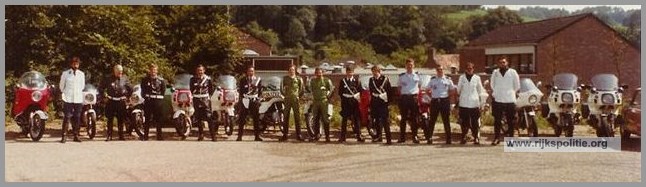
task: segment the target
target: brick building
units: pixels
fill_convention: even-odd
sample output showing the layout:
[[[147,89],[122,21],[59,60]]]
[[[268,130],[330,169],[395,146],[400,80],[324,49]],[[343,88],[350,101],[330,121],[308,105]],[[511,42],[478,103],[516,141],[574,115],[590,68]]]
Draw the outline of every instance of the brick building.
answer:
[[[474,62],[476,71],[490,73],[495,66],[497,57],[504,55],[509,57],[510,66],[518,71],[521,77],[529,77],[535,81],[551,82],[551,78],[554,74],[569,72],[579,76],[579,84],[583,83],[588,84],[592,76],[602,73],[611,73],[617,75],[621,84],[627,84],[632,88],[640,87],[640,50],[628,41],[617,32],[591,13],[504,26],[491,31],[476,39],[471,41],[460,50],[460,70],[469,62]]]

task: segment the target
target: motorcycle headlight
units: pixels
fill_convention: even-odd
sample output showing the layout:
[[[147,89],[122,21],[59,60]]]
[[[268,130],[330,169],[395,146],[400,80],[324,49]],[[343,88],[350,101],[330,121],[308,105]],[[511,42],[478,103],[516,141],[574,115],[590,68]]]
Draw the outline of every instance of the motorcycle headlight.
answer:
[[[536,104],[538,101],[538,97],[535,95],[531,95],[528,100],[529,100],[529,103],[532,104]]]
[[[33,101],[35,102],[39,102],[42,98],[42,93],[40,91],[36,91],[34,92],[33,92],[31,96]]]
[[[182,93],[178,95],[178,102],[183,103],[189,102],[189,94],[187,93]]]
[[[573,94],[569,93],[563,93],[562,97],[562,101],[566,103],[572,103],[574,100]]]
[[[84,95],[84,99],[86,103],[90,103],[94,102],[95,98],[96,97],[92,94],[88,94],[90,93]]]
[[[603,104],[613,104],[615,103],[614,96],[611,94],[603,94],[601,99]]]
[[[225,99],[225,101],[229,101],[231,102],[236,100],[237,98],[237,96],[235,92],[231,91],[232,92],[227,92],[224,97]]]

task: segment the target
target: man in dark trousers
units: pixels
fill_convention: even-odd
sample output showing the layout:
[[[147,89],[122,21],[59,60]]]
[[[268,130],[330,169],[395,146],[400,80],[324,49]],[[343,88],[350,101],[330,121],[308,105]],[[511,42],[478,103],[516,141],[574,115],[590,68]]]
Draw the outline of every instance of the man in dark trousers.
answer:
[[[101,87],[102,91],[105,93],[107,101],[105,113],[107,120],[107,130],[106,141],[111,141],[113,133],[113,121],[115,117],[117,118],[118,134],[119,140],[125,140],[123,134],[123,124],[127,116],[126,111],[126,99],[131,95],[132,91],[132,87],[127,77],[123,73],[123,67],[120,65],[115,65],[113,69],[113,76],[112,76],[105,80]],[[138,136],[142,137],[141,135]]]
[[[60,90],[62,95],[62,99],[64,103],[64,118],[62,126],[62,136],[61,143],[66,143],[66,133],[68,129],[67,123],[70,122],[72,125],[74,137],[73,141],[78,142],[82,142],[79,138],[80,120],[83,104],[83,91],[85,84],[85,74],[79,70],[80,62],[80,58],[76,57],[72,57],[70,62],[71,68],[67,70],[62,73],[59,85]]]
[[[360,127],[360,115],[359,104],[360,94],[361,88],[358,79],[354,77],[354,67],[346,67],[346,77],[340,81],[339,96],[341,99],[341,111],[340,113],[342,117],[341,125],[341,129],[340,136],[338,142],[345,142],[346,138],[347,130],[347,121],[352,119],[353,125],[353,131],[355,135],[358,142],[364,142],[361,136]]]
[[[406,138],[406,122],[408,121],[410,125],[413,139],[413,143],[418,144],[419,140],[417,135],[418,133],[418,125],[417,121],[419,114],[419,109],[418,98],[420,83],[420,79],[419,75],[415,72],[413,72],[414,64],[414,59],[406,59],[406,72],[400,74],[399,79],[400,99],[399,106],[401,118],[400,125],[400,137],[397,143],[404,143]]]
[[[451,91],[455,91],[456,87],[450,77],[444,75],[443,69],[439,64],[436,68],[437,75],[432,77],[429,83],[428,88],[430,89],[432,98],[431,102],[430,115],[430,131],[427,144],[432,144],[432,137],[435,126],[437,120],[438,114],[440,114],[444,125],[444,129],[446,136],[446,144],[451,144],[451,133],[449,117],[451,106],[449,96]]]
[[[211,106],[210,97],[215,90],[212,79],[209,76],[205,75],[205,67],[201,64],[197,66],[195,75],[190,80],[190,89],[193,96],[193,102],[195,110],[195,121],[194,121],[198,128],[198,141],[203,141],[203,130],[204,126],[202,122],[205,121],[208,123],[212,123],[211,120]],[[212,141],[216,141],[215,133],[212,133],[211,136]]]
[[[386,138],[386,144],[392,144],[391,140],[391,136],[389,120],[389,114],[388,105],[391,97],[391,86],[390,82],[388,78],[381,74],[381,68],[375,65],[371,68],[373,76],[369,80],[369,87],[371,95],[370,106],[371,116],[374,120],[377,131],[376,138],[371,141],[376,142],[382,142],[382,129],[385,130]]]
[[[260,103],[259,97],[253,98],[249,98],[248,103],[245,104],[245,95],[255,95],[260,96],[262,92],[261,82],[261,78],[255,76],[255,71],[253,67],[248,67],[247,69],[246,76],[239,81],[238,87],[240,96],[242,96],[242,99],[239,103],[240,115],[238,121],[238,136],[236,141],[242,141],[242,137],[244,132],[244,125],[246,122],[248,114],[252,116],[253,121],[255,141],[263,141],[260,137],[261,130],[259,125],[259,116],[258,112]]]
[[[145,100],[144,103],[144,109],[145,117],[146,121],[144,125],[144,136],[143,140],[147,141],[149,137],[149,129],[152,124],[156,125],[156,134],[157,140],[163,140],[162,131],[162,127],[161,120],[163,117],[161,113],[165,89],[166,89],[166,81],[161,77],[157,75],[158,71],[158,66],[155,64],[149,64],[149,72],[147,77],[143,78],[141,85],[142,89],[142,93]]]

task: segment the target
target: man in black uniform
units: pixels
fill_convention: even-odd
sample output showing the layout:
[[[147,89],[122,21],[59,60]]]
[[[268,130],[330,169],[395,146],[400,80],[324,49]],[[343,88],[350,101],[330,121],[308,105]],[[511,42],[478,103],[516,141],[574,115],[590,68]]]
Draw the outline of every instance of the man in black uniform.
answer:
[[[354,67],[346,67],[346,77],[340,81],[339,96],[341,99],[341,106],[342,108],[340,113],[342,117],[341,133],[338,142],[345,142],[346,138],[347,128],[347,121],[352,119],[353,125],[353,131],[356,137],[358,142],[364,142],[361,136],[360,127],[360,123],[359,96],[361,88],[359,82],[354,76]]]
[[[241,142],[244,131],[244,125],[247,119],[246,119],[248,115],[251,115],[253,121],[255,141],[263,141],[260,137],[259,115],[258,113],[260,102],[257,97],[255,98],[249,99],[248,108],[244,107],[244,95],[256,95],[260,96],[262,91],[261,85],[261,81],[260,77],[255,77],[255,71],[253,67],[248,67],[247,69],[246,76],[239,81],[239,93],[243,98],[239,103],[240,115],[238,121],[238,136],[236,140]]]
[[[212,80],[209,76],[205,75],[205,67],[201,64],[196,67],[196,75],[190,79],[190,89],[193,96],[193,102],[195,109],[195,122],[198,127],[198,141],[203,141],[203,126],[202,121],[206,121],[207,123],[211,123],[211,104],[209,99],[215,90],[213,84]],[[211,131],[211,137],[212,141],[216,141],[215,131]]]
[[[113,120],[115,116],[117,118],[118,134],[119,140],[125,140],[123,134],[123,125],[124,121],[127,116],[126,112],[126,98],[129,97],[132,92],[132,88],[128,79],[123,73],[123,68],[120,64],[113,67],[113,75],[104,81],[101,87],[102,92],[106,94],[107,101],[105,114],[107,119],[107,130],[106,141],[111,141],[113,132]],[[141,135],[138,136],[142,137]]]
[[[382,142],[382,129],[385,130],[386,136],[386,144],[391,144],[391,136],[389,120],[389,112],[388,107],[391,89],[391,85],[388,78],[381,74],[381,68],[375,65],[371,68],[373,76],[369,80],[369,87],[371,95],[370,108],[371,113],[371,117],[374,119],[377,130],[377,138],[372,140],[375,142]]]
[[[158,68],[156,64],[149,64],[149,73],[147,77],[143,78],[141,85],[143,97],[145,98],[144,107],[145,119],[147,119],[144,125],[144,136],[143,140],[148,140],[149,136],[149,129],[153,122],[156,126],[156,132],[157,140],[163,140],[162,133],[161,118],[163,117],[161,114],[162,107],[165,89],[166,89],[166,81],[161,77],[157,76]]]

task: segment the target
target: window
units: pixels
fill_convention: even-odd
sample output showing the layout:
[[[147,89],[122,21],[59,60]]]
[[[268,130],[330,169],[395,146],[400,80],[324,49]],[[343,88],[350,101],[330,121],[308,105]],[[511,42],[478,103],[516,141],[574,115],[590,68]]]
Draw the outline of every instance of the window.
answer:
[[[485,70],[486,73],[491,74],[493,70],[497,68],[497,59],[503,55],[507,56],[508,60],[508,66],[512,68],[517,70],[519,74],[536,74],[535,68],[535,64],[533,58],[533,54],[529,53],[525,53],[523,54],[498,54],[486,55]]]

